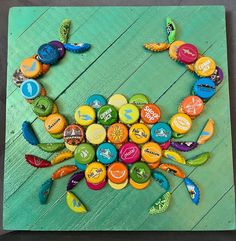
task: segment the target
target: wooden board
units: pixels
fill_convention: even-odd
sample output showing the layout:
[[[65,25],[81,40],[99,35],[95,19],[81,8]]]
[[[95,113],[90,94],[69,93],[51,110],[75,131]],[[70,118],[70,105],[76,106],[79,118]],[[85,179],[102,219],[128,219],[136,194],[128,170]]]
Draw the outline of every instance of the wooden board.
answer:
[[[198,7],[47,7],[11,8],[9,17],[7,95],[6,136],[4,179],[4,195],[3,224],[5,230],[224,230],[235,229],[235,205],[232,158],[231,130],[229,105],[225,10],[222,6]],[[158,54],[145,51],[142,46],[146,42],[165,41],[166,37],[164,26],[166,16],[172,16],[178,27],[178,39],[197,45],[200,52],[213,57],[224,72],[224,81],[213,98],[207,102],[204,113],[194,121],[193,129],[183,140],[195,140],[207,119],[211,117],[216,121],[216,134],[210,142],[189,153],[185,153],[186,159],[204,151],[212,151],[212,157],[208,163],[198,168],[182,167],[188,176],[197,183],[201,191],[201,198],[199,206],[192,204],[182,180],[169,175],[172,197],[171,206],[167,212],[156,216],[149,216],[147,210],[163,191],[153,182],[146,190],[138,191],[128,187],[121,191],[112,190],[109,186],[98,192],[88,190],[84,181],[76,188],[75,192],[90,210],[85,216],[70,211],[65,202],[65,188],[68,178],[60,179],[55,185],[47,205],[40,205],[37,197],[40,186],[58,166],[43,170],[31,168],[24,160],[24,153],[30,153],[49,159],[53,156],[25,143],[21,130],[21,125],[24,120],[30,121],[37,132],[42,143],[55,141],[44,131],[42,122],[33,114],[30,106],[21,96],[18,88],[13,85],[11,78],[12,74],[23,58],[33,55],[41,44],[58,38],[58,28],[62,20],[66,18],[72,19],[71,42],[87,42],[92,44],[92,50],[80,55],[68,53],[58,65],[52,67],[48,73],[40,80],[46,88],[48,95],[57,101],[60,111],[72,121],[75,108],[82,103],[93,93],[99,93],[107,97],[115,93],[122,93],[129,97],[135,93],[142,92],[162,108],[162,121],[167,121],[177,110],[177,104],[189,94],[196,77],[183,66],[171,60],[166,52]],[[73,164],[73,160],[68,160],[67,164]]]

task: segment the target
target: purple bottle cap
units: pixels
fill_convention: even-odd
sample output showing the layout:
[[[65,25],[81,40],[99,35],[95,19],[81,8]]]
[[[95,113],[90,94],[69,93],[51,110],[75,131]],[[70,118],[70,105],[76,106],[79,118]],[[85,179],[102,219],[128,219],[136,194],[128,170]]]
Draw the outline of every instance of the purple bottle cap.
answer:
[[[194,149],[198,146],[198,143],[196,142],[171,142],[171,146],[177,150],[180,151],[186,152],[190,151]]]
[[[167,142],[160,144],[159,144],[162,149],[163,150],[167,150],[169,147],[171,143],[171,140],[168,140]]]
[[[129,164],[133,163],[139,160],[140,156],[140,150],[136,143],[128,142],[124,144],[123,144],[119,150],[119,156],[120,160],[124,163]]]
[[[60,41],[55,40],[50,42],[49,43],[49,44],[55,47],[55,49],[56,47],[59,53],[59,57],[60,59],[63,58],[66,52],[64,46]]]
[[[222,82],[224,77],[223,72],[221,68],[217,66],[214,72],[211,76],[211,78],[215,83],[217,87]]]
[[[97,184],[95,184],[89,183],[86,179],[86,183],[89,188],[93,190],[101,190],[104,186],[105,188],[105,186],[107,182],[105,178],[101,183]]]
[[[198,50],[194,45],[190,44],[184,44],[180,46],[177,51],[177,55],[178,61],[179,61],[185,64],[189,64],[193,63],[197,60],[198,56]]]

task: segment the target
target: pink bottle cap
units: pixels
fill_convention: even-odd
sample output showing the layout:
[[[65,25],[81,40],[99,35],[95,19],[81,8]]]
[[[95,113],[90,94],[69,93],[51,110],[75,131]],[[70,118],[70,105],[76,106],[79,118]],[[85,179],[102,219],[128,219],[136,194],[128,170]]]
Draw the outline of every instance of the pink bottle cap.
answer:
[[[104,186],[105,188],[105,186],[107,182],[105,178],[101,183],[97,184],[95,184],[89,183],[86,179],[86,183],[89,188],[93,190],[101,190]]]
[[[179,61],[185,64],[189,64],[193,63],[197,60],[198,56],[198,50],[194,45],[190,44],[183,44],[178,48],[177,55],[178,61]]]
[[[119,150],[119,156],[120,160],[124,163],[129,164],[133,163],[139,160],[140,156],[140,150],[137,144],[130,142],[126,142],[128,143],[123,144]]]
[[[170,147],[171,141],[172,140],[168,140],[167,142],[160,144],[159,144],[162,149],[162,150],[166,150]]]

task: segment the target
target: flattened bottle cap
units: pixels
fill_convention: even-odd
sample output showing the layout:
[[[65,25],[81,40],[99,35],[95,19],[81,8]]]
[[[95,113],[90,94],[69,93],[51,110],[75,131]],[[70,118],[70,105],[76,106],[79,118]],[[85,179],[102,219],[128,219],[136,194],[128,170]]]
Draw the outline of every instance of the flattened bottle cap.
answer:
[[[169,55],[173,60],[177,60],[177,51],[180,46],[186,43],[182,41],[175,41],[170,45],[169,50]]]
[[[125,182],[128,177],[128,169],[125,164],[124,164],[120,162],[113,162],[108,168],[107,173],[108,179],[109,179],[113,182],[117,184],[119,184]]]
[[[56,47],[55,47],[50,44],[44,44],[40,46],[37,53],[38,55],[38,60],[43,63],[48,64],[52,64],[56,63],[59,59],[60,55],[59,52]]]
[[[144,124],[140,123],[135,123],[137,124],[132,125],[129,131],[129,136],[131,140],[135,143],[140,144],[146,143],[149,140],[150,136],[150,131],[148,127]]]
[[[101,163],[97,162],[91,162],[87,167],[85,171],[85,175],[86,179],[89,183],[96,184],[101,183],[106,177],[106,170],[105,166]]]
[[[133,163],[139,160],[140,156],[140,150],[136,143],[130,142],[126,142],[128,143],[123,144],[119,150],[119,156],[120,160],[124,163],[129,164]]]
[[[150,124],[154,124],[158,122],[159,121],[161,117],[161,113],[160,109],[157,105],[153,104],[147,104],[143,106],[141,110],[141,119],[142,119],[144,123]]]
[[[53,107],[53,100],[46,96],[37,96],[32,102],[32,108],[34,113],[38,116],[44,117],[47,116],[52,113]]]
[[[120,121],[126,124],[132,124],[138,121],[139,117],[139,110],[135,105],[131,104],[126,104],[122,106],[119,110],[119,115]]]
[[[89,188],[93,190],[100,190],[105,187],[105,186],[107,182],[105,178],[101,183],[95,184],[91,183],[86,180],[86,183]]]
[[[107,135],[108,139],[111,143],[118,144],[124,143],[127,140],[128,136],[128,129],[124,124],[120,123],[114,123],[108,128]]]
[[[23,75],[28,78],[35,78],[39,76],[42,72],[42,65],[38,60],[31,57],[23,60],[20,65],[20,69]]]
[[[47,117],[44,123],[45,127],[46,130],[51,134],[58,134],[63,132],[67,124],[65,117],[60,114],[56,113],[57,114],[51,114],[48,116]]]
[[[86,131],[86,137],[89,142],[95,145],[101,144],[101,143],[105,141],[106,137],[106,131],[104,127],[102,125],[98,124],[93,124],[89,126],[88,127]]]
[[[129,182],[132,187],[139,190],[145,189],[150,184],[151,180],[150,178],[147,182],[143,183],[138,183],[133,180],[130,178]]]
[[[223,72],[221,68],[217,66],[214,72],[211,76],[211,78],[214,82],[217,87],[221,82],[222,82],[224,77]]]
[[[63,135],[65,143],[68,143],[70,145],[77,145],[81,143],[83,141],[84,137],[84,131],[82,127],[78,125],[74,124],[70,124],[72,125],[68,125],[64,131]]]
[[[22,74],[22,73],[20,69],[16,69],[12,77],[13,83],[18,87],[20,87],[22,83],[26,80],[28,79]]]
[[[194,67],[196,74],[202,77],[206,77],[211,76],[214,72],[216,68],[216,66],[215,62],[212,58],[208,57],[202,57],[198,59],[195,64]]]
[[[89,97],[88,98],[86,101],[86,105],[88,105],[92,107],[93,109],[97,110],[101,107],[107,104],[107,100],[101,95],[97,94],[95,94]]]
[[[40,84],[36,81],[32,79],[27,79],[29,80],[25,80],[21,85],[20,90],[23,97],[27,99],[33,99],[39,95],[40,94],[41,88]]]
[[[190,64],[196,61],[198,57],[198,50],[194,45],[190,44],[184,44],[180,46],[177,51],[177,57],[178,61],[179,61],[185,64]]]
[[[157,162],[161,159],[162,155],[162,150],[160,146],[157,143],[153,142],[147,142],[149,143],[145,143],[142,148],[141,153],[143,160],[147,162],[148,163],[155,163]]]
[[[164,143],[171,139],[172,133],[172,131],[170,127],[167,123],[161,122],[159,122],[152,126],[151,131],[151,136],[154,141],[161,144],[162,143]]]
[[[83,106],[79,106],[75,111],[74,117],[77,123],[83,126],[87,126],[91,124],[95,121],[96,115],[95,110],[91,107],[87,105],[81,105]]]
[[[97,113],[97,118],[99,123],[107,126],[112,124],[116,122],[118,117],[118,115],[117,111],[115,107],[111,105],[105,105],[101,107],[100,107]]]
[[[196,116],[200,115],[204,108],[204,104],[202,100],[202,99],[197,96],[187,96],[182,102],[182,108],[183,112],[190,116],[196,117]]]
[[[63,58],[66,52],[65,49],[64,44],[59,41],[55,40],[48,43],[57,49],[59,53],[59,57],[60,59]]]
[[[112,144],[107,142],[99,145],[96,152],[97,158],[99,161],[100,162],[106,165],[111,163],[114,162],[117,158],[117,152],[116,147]]]
[[[64,45],[65,49],[71,52],[78,53],[82,53],[90,49],[91,45],[88,43],[65,43]]]
[[[180,113],[173,115],[170,120],[170,125],[173,131],[179,134],[184,134],[188,132],[191,128],[192,124],[192,120],[191,119],[188,115]]]
[[[149,180],[151,176],[151,172],[150,169],[146,163],[142,162],[137,162],[133,164],[132,165],[130,171],[130,176],[133,181],[137,183],[144,183],[148,181],[148,178]]]
[[[129,99],[129,103],[132,104],[136,105],[140,110],[144,105],[149,103],[149,101],[148,97],[143,94],[135,94]]]
[[[196,95],[201,98],[205,100],[210,98],[214,95],[216,91],[216,87],[214,82],[209,78],[199,78],[194,84],[193,90],[195,95]]]
[[[126,187],[128,183],[128,178],[122,183],[118,184],[113,182],[109,179],[108,178],[108,183],[112,188],[116,190],[120,190]]]
[[[126,97],[120,94],[115,94],[111,96],[108,100],[108,104],[112,105],[113,106],[117,109],[119,110],[120,108],[121,107],[126,104],[128,103]]]
[[[91,144],[85,143],[81,143],[83,144],[78,145],[76,149],[75,148],[74,157],[76,160],[76,161],[82,164],[87,164],[93,161],[95,156],[95,152],[94,148]]]

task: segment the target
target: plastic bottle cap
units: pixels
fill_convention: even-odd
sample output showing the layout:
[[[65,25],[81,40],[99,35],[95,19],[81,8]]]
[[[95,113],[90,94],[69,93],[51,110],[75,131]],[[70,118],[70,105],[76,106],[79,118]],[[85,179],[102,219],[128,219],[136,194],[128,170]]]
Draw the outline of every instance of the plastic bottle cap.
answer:
[[[96,115],[95,110],[91,107],[87,105],[81,105],[83,106],[79,106],[75,111],[75,112],[74,116],[77,123],[83,126],[87,126],[91,124],[95,121]]]
[[[85,175],[86,179],[89,183],[95,184],[99,184],[99,183],[103,182],[103,181],[106,177],[106,169],[104,165],[98,162],[91,162],[87,167],[85,171]]]
[[[188,115],[179,113],[171,117],[170,121],[170,125],[173,131],[179,134],[184,134],[188,132],[191,128],[192,124],[192,120],[191,119]]]
[[[126,104],[122,106],[119,110],[119,115],[120,121],[126,124],[132,124],[138,121],[139,117],[139,110],[135,105],[131,104]]]
[[[119,110],[120,108],[121,107],[126,104],[127,104],[127,100],[126,97],[120,94],[115,94],[113,95],[109,98],[108,103],[109,104],[113,106],[117,109]]]
[[[124,124],[120,123],[115,123],[109,127],[107,133],[108,140],[112,143],[116,144],[120,144],[125,142],[127,140],[128,136],[128,129]]]
[[[160,109],[157,105],[153,104],[147,104],[143,106],[141,110],[141,119],[142,119],[144,123],[150,124],[154,124],[158,122],[159,121],[161,117],[161,113]]]
[[[83,143],[79,145],[78,145],[74,153],[74,157],[79,163],[83,164],[87,164],[93,161],[95,156],[95,150],[93,146],[91,144],[87,143]]]
[[[123,144],[119,150],[119,156],[120,160],[124,163],[129,164],[133,163],[139,160],[140,156],[140,150],[136,143],[128,142],[124,144]]]
[[[160,146],[157,143],[153,142],[147,142],[149,143],[145,143],[142,148],[141,153],[143,160],[147,162],[148,163],[153,163],[157,162],[161,159],[162,155],[162,150]]]
[[[108,179],[109,179],[113,182],[117,184],[123,183],[128,177],[128,169],[125,164],[124,164],[120,162],[114,162],[116,163],[112,163],[108,168],[107,173]]]
[[[86,131],[86,137],[89,142],[95,145],[101,144],[101,143],[105,141],[106,137],[106,131],[104,127],[102,125],[98,124],[93,124],[89,126],[88,127]]]
[[[96,152],[97,158],[100,162],[106,165],[111,163],[115,161],[117,158],[117,152],[116,148],[113,144],[106,142],[99,145]]]
[[[144,124],[140,123],[135,123],[137,124],[132,125],[129,131],[129,136],[131,140],[135,143],[140,144],[146,143],[149,140],[150,136],[150,131],[148,127]]]

